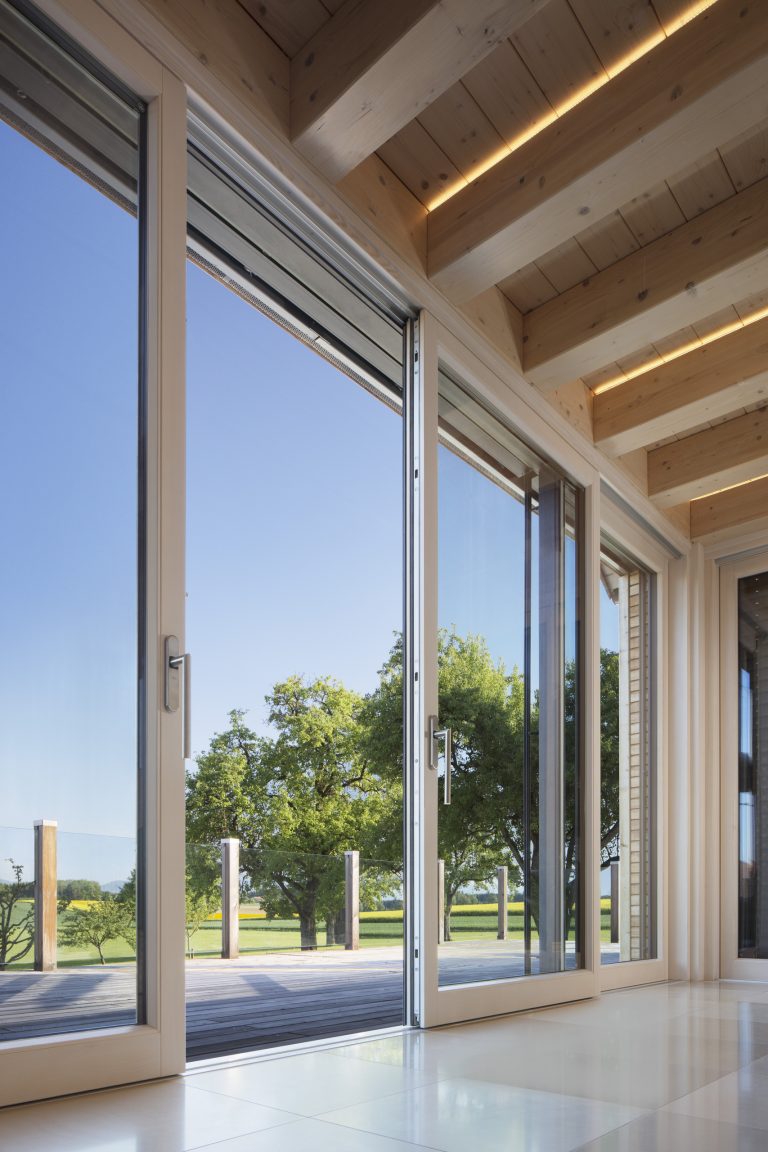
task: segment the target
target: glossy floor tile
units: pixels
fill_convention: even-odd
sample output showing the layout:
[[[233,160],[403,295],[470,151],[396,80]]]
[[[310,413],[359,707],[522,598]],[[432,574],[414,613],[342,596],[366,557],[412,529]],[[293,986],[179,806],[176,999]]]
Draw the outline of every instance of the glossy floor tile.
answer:
[[[673,984],[609,993],[597,1000],[427,1032],[407,1032],[337,1046],[204,1069],[181,1078],[0,1111],[0,1149],[21,1152],[182,1152],[202,1148],[228,1152],[409,1152],[422,1148],[447,1152],[744,1152],[768,1149],[768,985],[715,983],[695,985]]]

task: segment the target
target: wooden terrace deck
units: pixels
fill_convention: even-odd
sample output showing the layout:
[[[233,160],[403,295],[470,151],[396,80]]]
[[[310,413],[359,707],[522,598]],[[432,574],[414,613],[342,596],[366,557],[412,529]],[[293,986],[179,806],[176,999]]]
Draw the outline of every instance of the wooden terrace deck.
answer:
[[[401,950],[389,947],[349,951],[248,955],[236,961],[197,959],[186,965],[187,1027],[187,1053],[190,1060],[399,1025],[403,1017],[403,970]],[[0,973],[0,1042],[90,1028],[110,1028],[135,1022],[135,971],[132,965],[59,969],[50,973],[11,971]],[[481,979],[501,979],[522,974],[522,955],[512,942],[441,945],[441,984],[456,984]],[[619,959],[610,946],[604,946],[604,963]]]

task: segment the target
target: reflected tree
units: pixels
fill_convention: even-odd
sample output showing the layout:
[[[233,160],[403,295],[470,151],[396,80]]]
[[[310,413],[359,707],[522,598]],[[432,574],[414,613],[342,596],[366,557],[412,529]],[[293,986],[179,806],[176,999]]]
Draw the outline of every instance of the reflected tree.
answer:
[[[9,859],[13,879],[8,882],[0,882],[0,971],[5,970],[8,965],[24,959],[32,949],[34,941],[34,907],[30,899],[33,893],[32,885],[23,881],[23,866]]]

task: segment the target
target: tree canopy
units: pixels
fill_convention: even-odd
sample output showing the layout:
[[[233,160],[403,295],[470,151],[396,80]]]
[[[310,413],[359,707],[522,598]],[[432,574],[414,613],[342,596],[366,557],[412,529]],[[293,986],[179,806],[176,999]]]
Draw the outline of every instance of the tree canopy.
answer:
[[[307,680],[295,675],[276,685],[267,699],[270,736],[257,736],[246,724],[244,711],[231,711],[227,730],[215,735],[187,779],[187,813],[189,841],[202,846],[230,836],[241,840],[241,864],[270,916],[298,915],[303,948],[316,947],[318,918],[325,917],[330,938],[343,906],[343,852],[354,848],[360,852],[363,878],[371,898],[391,893],[402,863],[403,738],[403,642],[398,636],[380,672],[377,688],[364,698],[328,676]],[[538,905],[538,694],[531,693],[529,728],[531,842],[526,846],[524,828],[525,693],[522,672],[493,659],[483,638],[444,630],[439,637],[438,666],[441,723],[452,728],[452,804],[439,810],[438,852],[445,863],[446,929],[450,932],[450,907],[459,889],[488,886],[500,865],[508,866],[510,887],[519,884],[529,851],[531,871],[530,907],[535,922]],[[601,716],[601,848],[610,851],[618,833],[618,656],[605,650],[601,654],[603,706]],[[565,673],[565,805],[564,886],[569,924],[576,896],[578,819],[576,673],[571,662]]]
[[[293,913],[299,916],[302,948],[316,947],[318,916],[336,923],[344,902],[343,852],[355,849],[367,860],[392,859],[394,827],[400,818],[402,789],[391,778],[386,781],[373,770],[363,729],[364,699],[328,676],[309,681],[295,675],[276,685],[268,698],[268,720],[276,736],[259,738],[246,724],[243,711],[230,712],[230,728],[215,736],[208,751],[197,758],[197,769],[187,779],[189,837],[199,844],[231,835],[241,840],[241,862],[269,915],[281,916]],[[394,857],[394,867],[401,867],[400,851]]]

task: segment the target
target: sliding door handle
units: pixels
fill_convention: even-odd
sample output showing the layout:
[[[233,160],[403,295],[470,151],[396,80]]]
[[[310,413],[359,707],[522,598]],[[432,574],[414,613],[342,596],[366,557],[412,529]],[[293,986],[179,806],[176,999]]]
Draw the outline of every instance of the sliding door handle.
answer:
[[[445,742],[444,748],[445,760],[444,789],[444,805],[451,805],[451,768],[452,734],[450,728],[438,729],[438,718],[434,716],[429,716],[429,767],[433,770],[437,770],[439,757],[438,743],[442,738]]]
[[[176,636],[172,635],[165,638],[165,678],[164,703],[166,711],[173,713],[178,711],[180,703],[179,680],[183,669],[183,757],[191,760],[191,653],[179,653],[179,642]]]

